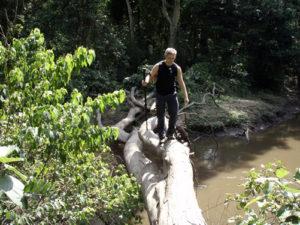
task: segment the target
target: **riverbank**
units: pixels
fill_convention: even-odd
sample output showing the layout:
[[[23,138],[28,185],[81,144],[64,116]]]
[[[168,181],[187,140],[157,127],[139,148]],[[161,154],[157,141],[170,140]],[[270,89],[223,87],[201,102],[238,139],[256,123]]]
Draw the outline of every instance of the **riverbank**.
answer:
[[[230,96],[226,95],[221,95],[214,99],[214,102],[211,98],[207,98],[205,104],[194,105],[180,114],[178,124],[187,128],[189,135],[191,141],[197,138],[214,135],[217,136],[246,136],[247,133],[254,133],[293,118],[296,113],[300,112],[300,98],[295,95],[293,97],[287,96],[262,93],[258,95],[253,95],[245,97]],[[108,126],[115,124],[127,116],[129,108],[125,103],[121,107],[116,110],[111,110],[103,116],[103,125]],[[139,127],[145,118],[140,115],[140,120],[137,120],[125,129],[129,132],[135,127]],[[192,99],[192,101],[197,101],[196,99]]]
[[[248,133],[260,131],[274,125],[288,120],[294,117],[296,113],[300,112],[300,103],[299,98],[290,98],[286,96],[278,96],[271,94],[263,94],[244,98],[221,95],[215,101],[211,100],[207,101],[206,104],[197,106],[188,110],[184,119],[186,125],[192,137],[207,136],[213,134],[216,136],[246,136]]]

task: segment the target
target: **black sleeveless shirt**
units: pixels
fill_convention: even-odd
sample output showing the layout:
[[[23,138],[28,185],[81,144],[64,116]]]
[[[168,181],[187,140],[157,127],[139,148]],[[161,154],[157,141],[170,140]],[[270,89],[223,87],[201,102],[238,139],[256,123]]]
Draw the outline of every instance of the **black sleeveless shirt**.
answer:
[[[157,75],[156,90],[158,94],[162,95],[175,94],[176,92],[176,84],[175,79],[177,76],[177,65],[178,64],[174,63],[170,66],[167,66],[165,62],[166,61],[161,61],[159,64],[158,74]]]

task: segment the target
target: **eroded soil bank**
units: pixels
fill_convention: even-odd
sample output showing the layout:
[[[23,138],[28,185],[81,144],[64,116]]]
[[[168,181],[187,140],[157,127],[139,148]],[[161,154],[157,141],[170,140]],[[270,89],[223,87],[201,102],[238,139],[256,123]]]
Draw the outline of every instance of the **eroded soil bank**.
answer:
[[[286,96],[277,96],[273,94],[264,94],[242,98],[240,97],[221,95],[213,101],[212,99],[207,99],[206,103],[201,105],[194,105],[179,115],[178,125],[184,127],[188,131],[191,142],[192,141],[203,136],[208,136],[212,135],[219,136],[245,136],[247,132],[254,133],[293,118],[300,110],[300,99],[298,95],[293,95],[293,98]],[[130,107],[126,101],[116,110],[109,110],[102,118],[103,125],[107,126],[111,126],[126,117]],[[135,127],[139,127],[145,118],[142,112],[134,123],[124,129],[129,133]],[[155,112],[148,112],[148,117],[155,115]],[[180,107],[184,106],[180,101]]]
[[[216,136],[240,136],[245,135],[249,132],[255,132],[288,120],[294,117],[300,110],[300,103],[299,98],[295,98],[291,99],[286,97],[265,94],[262,96],[253,96],[246,98],[242,98],[225,96],[221,96],[215,100],[215,103],[212,101],[205,104],[189,110],[184,116],[181,116],[181,120],[186,124],[190,133],[194,137],[205,136],[213,134]]]

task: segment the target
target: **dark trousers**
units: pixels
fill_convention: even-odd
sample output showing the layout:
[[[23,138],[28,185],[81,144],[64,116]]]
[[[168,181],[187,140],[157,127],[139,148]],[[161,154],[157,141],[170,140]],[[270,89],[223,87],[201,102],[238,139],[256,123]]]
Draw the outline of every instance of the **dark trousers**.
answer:
[[[176,121],[177,121],[178,107],[178,101],[177,96],[176,94],[162,95],[156,93],[156,103],[157,117],[158,121],[157,132],[160,138],[165,136],[164,126],[165,122],[165,108],[167,103],[169,118],[169,124],[168,128],[167,135],[173,135],[175,131]]]

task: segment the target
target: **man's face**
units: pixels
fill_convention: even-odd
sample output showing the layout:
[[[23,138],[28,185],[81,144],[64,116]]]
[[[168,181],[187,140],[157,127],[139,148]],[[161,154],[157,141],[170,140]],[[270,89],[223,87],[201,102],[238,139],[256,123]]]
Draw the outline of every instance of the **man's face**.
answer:
[[[165,60],[166,58],[166,64],[169,66],[171,66],[174,62],[176,58],[176,55],[171,54],[167,54],[169,55],[166,55]]]

